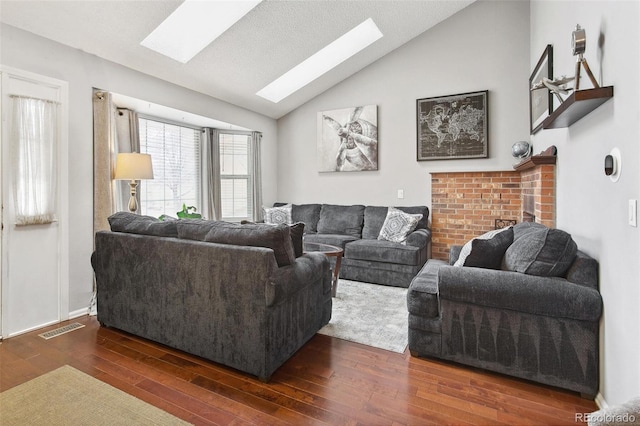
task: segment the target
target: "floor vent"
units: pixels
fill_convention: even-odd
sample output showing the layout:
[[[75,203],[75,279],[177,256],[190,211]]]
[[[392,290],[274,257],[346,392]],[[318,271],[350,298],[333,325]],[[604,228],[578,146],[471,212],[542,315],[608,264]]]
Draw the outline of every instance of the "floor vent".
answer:
[[[79,323],[72,323],[67,325],[60,328],[49,331],[38,335],[39,336],[47,340],[61,335],[75,330],[86,326]]]

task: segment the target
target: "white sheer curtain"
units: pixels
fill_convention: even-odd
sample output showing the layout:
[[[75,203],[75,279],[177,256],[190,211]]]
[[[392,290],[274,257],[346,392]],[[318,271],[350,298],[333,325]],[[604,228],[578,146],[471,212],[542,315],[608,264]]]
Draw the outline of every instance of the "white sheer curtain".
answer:
[[[262,197],[261,159],[261,145],[262,133],[253,131],[251,134],[250,147],[250,156],[252,163],[252,197],[253,217],[255,221],[259,221],[263,220]]]
[[[13,185],[17,225],[28,225],[53,223],[56,219],[57,177],[57,159],[58,131],[57,124],[58,104],[52,101],[16,96],[12,96],[13,103],[11,135],[12,149],[12,157],[15,173],[13,177]]]

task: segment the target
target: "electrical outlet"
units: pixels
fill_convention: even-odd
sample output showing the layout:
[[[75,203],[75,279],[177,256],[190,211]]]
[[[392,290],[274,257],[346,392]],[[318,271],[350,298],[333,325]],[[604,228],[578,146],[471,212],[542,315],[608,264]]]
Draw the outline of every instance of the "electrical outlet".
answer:
[[[397,192],[397,198],[400,199],[404,199],[404,191],[401,189],[400,188]]]
[[[630,201],[629,199],[628,214],[628,221],[629,225],[633,227],[637,227],[637,200],[633,199],[631,199]]]

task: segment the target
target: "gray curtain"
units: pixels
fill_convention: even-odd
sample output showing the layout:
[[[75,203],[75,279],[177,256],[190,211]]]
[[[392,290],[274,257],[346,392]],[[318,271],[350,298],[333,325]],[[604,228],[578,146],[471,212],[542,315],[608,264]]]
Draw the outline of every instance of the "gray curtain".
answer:
[[[217,129],[209,128],[205,128],[202,148],[202,155],[204,162],[204,168],[206,179],[203,179],[203,204],[205,208],[204,213],[205,217],[214,220],[221,220],[221,199],[220,176],[219,132]]]
[[[116,108],[114,114],[116,131],[115,148],[115,154],[122,153],[140,152],[139,128],[138,123],[138,114],[134,111],[122,108]],[[130,196],[130,190],[129,181],[119,180],[121,181],[114,181],[114,187],[115,211],[128,211],[128,204]],[[140,190],[137,190],[136,197],[140,209]]]
[[[251,139],[250,143],[252,163],[252,194],[253,218],[255,221],[259,221],[263,220],[262,205],[262,188],[261,165],[261,145],[262,133],[253,131],[251,134]]]

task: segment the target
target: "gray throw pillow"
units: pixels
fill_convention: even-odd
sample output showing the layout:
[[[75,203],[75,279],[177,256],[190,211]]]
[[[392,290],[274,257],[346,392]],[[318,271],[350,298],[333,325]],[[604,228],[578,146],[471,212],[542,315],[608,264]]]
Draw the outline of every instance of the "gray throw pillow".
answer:
[[[520,235],[506,251],[504,259],[504,268],[508,270],[538,276],[561,277],[565,275],[575,258],[577,251],[577,246],[570,234],[558,229],[542,228],[538,227]]]
[[[278,207],[266,208],[268,207],[263,207],[264,222],[268,224],[292,224],[292,204],[288,204]]]
[[[395,242],[400,243],[405,243],[408,235],[413,231],[414,231],[418,223],[422,218],[422,214],[409,214],[393,207],[389,207],[387,213],[386,217],[377,239],[380,240]]]
[[[305,223],[299,222],[289,226],[290,230],[290,235],[293,246],[295,257],[298,258],[304,254],[303,245],[303,237],[304,233]]]
[[[293,245],[290,234],[290,229],[288,225],[249,224],[243,225],[224,222],[214,222],[209,232],[204,239],[204,241],[216,243],[244,246],[263,247],[273,249],[278,266],[287,266],[291,264],[295,261],[295,255]]]
[[[171,221],[165,222],[153,217],[140,215],[129,212],[119,212],[110,216],[108,219],[110,225],[111,231],[165,237],[178,237],[177,227],[175,221]]]
[[[458,266],[477,267],[491,269],[501,269],[502,261],[506,251],[513,241],[513,230],[511,226],[503,229],[493,230],[486,233],[467,242],[462,248],[459,257],[453,266]]]

